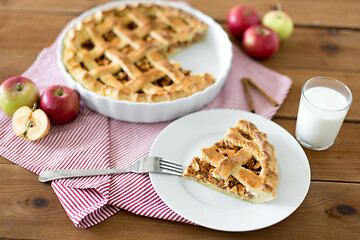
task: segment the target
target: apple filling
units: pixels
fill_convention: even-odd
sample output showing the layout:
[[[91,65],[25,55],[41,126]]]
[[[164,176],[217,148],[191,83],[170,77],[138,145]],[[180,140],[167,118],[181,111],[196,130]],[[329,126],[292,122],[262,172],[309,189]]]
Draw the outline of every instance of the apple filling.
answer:
[[[245,186],[232,176],[231,175],[225,180],[214,177],[213,172],[214,167],[203,158],[202,159],[195,157],[189,167],[188,167],[184,176],[187,177],[194,177],[197,181],[214,185],[221,189],[237,194],[247,198],[252,198],[253,196],[246,190]],[[237,146],[226,140],[222,140],[214,144],[213,146],[216,147],[216,151],[225,157],[232,157],[241,150],[241,147]],[[259,175],[261,171],[261,164],[253,157],[241,167],[248,169],[254,173],[254,174]],[[244,133],[247,138],[251,138],[250,136]]]
[[[143,58],[135,63],[135,64],[142,72],[146,72],[151,69],[154,68],[154,67],[149,60],[145,57]]]
[[[152,83],[154,84],[161,87],[169,86],[174,83],[173,82],[168,76],[166,76]]]
[[[244,197],[250,198],[252,197],[250,193],[246,190],[245,186],[233,177],[231,176],[225,180],[220,179],[216,178],[213,176],[211,170],[215,168],[212,166],[207,162],[197,157],[195,157],[190,165],[187,169],[186,172],[186,176],[194,176],[196,179],[198,181],[211,184],[216,186],[221,189],[229,191],[233,193],[236,193]]]
[[[129,45],[125,47],[120,50],[123,54],[127,55],[133,50],[135,50]]]
[[[112,31],[106,32],[108,33],[103,34],[103,39],[104,37],[105,41],[110,42],[115,38],[117,37],[115,33],[111,30]]]
[[[130,77],[125,71],[121,70],[117,73],[113,74],[113,76],[123,84],[124,84],[130,80]]]
[[[82,43],[81,47],[89,51],[93,49],[95,46],[91,40],[90,39]]]
[[[95,59],[95,60],[99,66],[103,66],[108,65],[111,63],[111,59],[110,61],[105,55],[103,55],[99,57]]]
[[[127,26],[126,24],[126,28],[130,30],[133,30],[137,28],[138,27],[136,23],[132,22],[130,22]]]
[[[171,26],[167,26],[165,29],[165,31],[169,32],[167,33],[175,34],[176,32]]]
[[[239,146],[235,145],[228,141],[224,140],[221,141],[216,143],[215,142],[214,146],[217,147],[217,152],[221,153],[223,156],[228,157],[234,156],[241,148]],[[253,157],[245,164],[241,166],[243,167],[250,170],[257,175],[259,175],[261,171],[261,164]],[[246,134],[243,132],[240,133],[246,138],[250,140],[252,139],[250,135]]]
[[[145,38],[145,41],[148,42],[154,42],[155,40],[151,35],[147,35]]]

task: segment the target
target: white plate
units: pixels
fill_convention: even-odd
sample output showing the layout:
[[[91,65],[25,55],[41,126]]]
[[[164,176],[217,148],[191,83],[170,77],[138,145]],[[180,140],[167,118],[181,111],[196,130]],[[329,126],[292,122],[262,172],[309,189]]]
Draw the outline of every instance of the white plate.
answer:
[[[133,122],[155,122],[171,120],[197,110],[209,103],[219,92],[224,84],[231,66],[232,56],[232,44],[227,34],[219,24],[210,17],[186,4],[181,2],[161,1],[152,0],[152,1],[139,0],[137,1],[116,1],[97,6],[83,13],[78,17],[71,21],[62,31],[59,38],[59,42],[57,50],[57,55],[58,65],[68,86],[77,90],[88,107],[103,115],[116,119]],[[195,16],[202,21],[209,25],[207,35],[204,41],[197,43],[171,58],[173,60],[182,64],[183,68],[199,74],[210,73],[216,78],[216,82],[202,91],[185,98],[178,99],[170,102],[149,103],[114,100],[108,97],[101,96],[84,88],[81,84],[75,81],[67,71],[62,61],[62,57],[63,47],[62,43],[65,36],[69,29],[73,27],[77,21],[81,20],[101,9],[107,9],[123,5],[134,3],[143,3],[143,2],[169,6],[181,9]]]
[[[307,157],[299,144],[285,129],[273,122],[258,115],[243,111],[222,109],[202,111],[185,116],[168,125],[158,136],[154,142],[149,155],[163,157],[188,166],[195,156],[200,156],[200,149],[211,145],[217,141],[221,140],[226,131],[242,118],[252,122],[262,131],[267,133],[269,142],[273,144],[278,162],[279,179],[276,198],[269,202],[262,204],[255,204],[240,200],[218,192],[192,181],[179,177],[157,174],[150,174],[151,181],[160,198],[172,209],[181,216],[201,226],[224,231],[246,231],[260,229],[274,224],[284,219],[297,209],[304,199],[308,191],[310,183],[310,169]]]

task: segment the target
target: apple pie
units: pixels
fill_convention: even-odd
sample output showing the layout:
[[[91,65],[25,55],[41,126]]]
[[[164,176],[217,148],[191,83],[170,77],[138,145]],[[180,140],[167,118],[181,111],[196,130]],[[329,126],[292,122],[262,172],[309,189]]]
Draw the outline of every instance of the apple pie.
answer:
[[[215,78],[210,74],[191,74],[189,70],[183,70],[180,64],[169,60],[169,56],[205,38],[208,26],[197,18],[183,10],[164,5],[148,4],[143,3],[124,5],[115,8],[104,10],[100,10],[76,23],[67,33],[63,42],[62,60],[72,78],[85,88],[98,94],[118,100],[124,100],[134,102],[154,102],[171,101],[189,96],[203,90],[215,82]]]
[[[240,120],[234,127],[230,128],[221,141],[216,142],[213,146],[201,149],[202,157],[195,157],[183,174],[185,178],[196,181],[210,188],[240,199],[255,203],[262,203],[271,200],[275,198],[278,179],[277,166],[277,162],[274,151],[274,147],[268,142],[267,135],[259,130],[253,123],[245,120]]]

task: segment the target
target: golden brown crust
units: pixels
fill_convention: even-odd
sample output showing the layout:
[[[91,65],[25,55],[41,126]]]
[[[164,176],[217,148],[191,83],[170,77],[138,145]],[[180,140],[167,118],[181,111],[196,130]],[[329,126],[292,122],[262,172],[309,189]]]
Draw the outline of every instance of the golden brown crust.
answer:
[[[230,128],[221,141],[210,147],[202,149],[202,159],[194,158],[193,161],[184,173],[184,177],[201,182],[206,185],[213,185],[212,188],[216,188],[222,192],[228,192],[229,195],[237,197],[241,199],[256,203],[266,202],[275,198],[278,179],[278,174],[276,170],[277,162],[273,146],[268,142],[267,135],[259,130],[253,123],[245,120],[241,120],[232,128]],[[204,168],[196,167],[197,166],[208,166]]]
[[[107,10],[98,11],[94,14],[76,23],[75,27],[69,30],[64,39],[63,62],[70,75],[85,88],[98,94],[116,99],[137,102],[153,102],[170,101],[180,98],[186,97],[203,90],[215,82],[215,78],[209,74],[199,75],[193,75],[185,74],[186,71],[182,70],[180,64],[171,62],[165,57],[202,39],[207,31],[207,25],[188,13],[172,7],[152,4],[131,4]],[[145,57],[146,61],[144,68],[140,69],[139,64]],[[167,81],[159,81],[165,77]]]

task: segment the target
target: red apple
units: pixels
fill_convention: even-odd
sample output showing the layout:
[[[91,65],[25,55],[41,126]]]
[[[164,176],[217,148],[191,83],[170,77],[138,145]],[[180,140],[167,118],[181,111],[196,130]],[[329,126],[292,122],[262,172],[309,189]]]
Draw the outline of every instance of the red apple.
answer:
[[[41,96],[40,101],[40,107],[47,115],[52,123],[59,124],[63,124],[68,122],[74,119],[77,115],[79,111],[80,107],[80,97],[78,93],[74,90],[65,86],[58,85],[54,85],[46,89]]]
[[[0,86],[0,107],[3,112],[11,117],[17,109],[23,106],[27,106],[31,108],[33,107],[34,103],[37,103],[40,97],[38,87],[29,79],[24,77],[18,76],[14,76],[4,81]]]
[[[255,25],[248,28],[244,33],[242,41],[244,51],[250,56],[256,59],[265,59],[271,56],[278,50],[279,46],[279,39],[277,34],[271,29],[265,26],[261,25]]]
[[[247,28],[260,22],[260,18],[258,13],[253,9],[247,6],[239,5],[234,7],[233,7],[228,14],[227,18],[227,22],[230,32],[237,38],[241,39],[241,37],[244,32]]]

